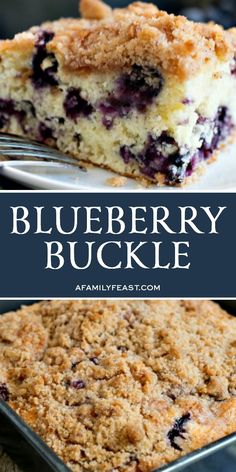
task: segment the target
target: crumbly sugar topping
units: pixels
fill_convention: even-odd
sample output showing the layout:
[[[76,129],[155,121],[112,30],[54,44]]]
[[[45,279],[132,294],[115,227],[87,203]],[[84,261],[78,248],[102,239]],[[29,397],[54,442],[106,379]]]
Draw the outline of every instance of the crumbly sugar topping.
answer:
[[[215,61],[233,60],[236,49],[236,28],[226,31],[220,25],[194,23],[182,16],[176,16],[159,10],[154,5],[138,2],[130,4],[127,8],[112,10],[100,0],[81,0],[80,8],[83,19],[64,19],[51,23],[46,23],[39,28],[51,30],[56,33],[53,39],[48,45],[48,49],[55,53],[64,67],[69,71],[93,70],[104,71],[128,68],[135,64],[160,68],[163,73],[177,76],[183,79],[195,74],[206,65],[214,65]],[[29,32],[18,35],[11,41],[3,41],[0,46],[0,52],[34,46],[34,35],[39,29],[34,28]]]

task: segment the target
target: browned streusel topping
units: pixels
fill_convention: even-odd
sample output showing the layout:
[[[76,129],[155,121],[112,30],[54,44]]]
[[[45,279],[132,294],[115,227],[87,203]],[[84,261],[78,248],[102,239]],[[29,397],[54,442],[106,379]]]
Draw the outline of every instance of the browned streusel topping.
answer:
[[[217,304],[207,301],[53,301],[44,302],[9,313],[0,318],[0,384],[11,405],[61,457],[73,471],[120,472],[146,472],[236,430],[236,320],[221,309]]]
[[[100,0],[81,0],[81,11],[85,19],[64,19],[51,23],[46,23],[40,27],[56,32],[54,38],[48,45],[48,49],[55,53],[63,66],[72,71],[84,69],[91,69],[100,71],[118,68],[127,68],[134,64],[158,67],[165,73],[183,78],[191,76],[200,70],[204,64],[213,64],[219,60],[229,60],[234,57],[236,49],[236,29],[226,31],[219,25],[194,23],[182,16],[176,16],[159,10],[154,5],[138,2],[131,4],[126,8],[112,10]],[[0,46],[0,54],[16,50],[24,51],[34,46],[34,36],[39,28],[33,28],[28,32],[17,35],[13,41],[1,41]]]

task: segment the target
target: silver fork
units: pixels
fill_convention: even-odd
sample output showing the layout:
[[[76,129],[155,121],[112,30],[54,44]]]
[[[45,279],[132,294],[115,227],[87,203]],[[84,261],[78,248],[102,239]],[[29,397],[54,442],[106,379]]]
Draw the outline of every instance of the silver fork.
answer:
[[[4,133],[0,133],[0,156],[8,157],[11,163],[13,158],[15,161],[19,160],[23,158],[28,160],[35,159],[42,161],[56,161],[54,162],[65,164],[76,167],[79,171],[80,170],[84,172],[87,171],[77,163],[79,162],[67,155],[55,149],[35,141],[21,137]],[[1,165],[7,164],[9,161],[4,161],[0,162]]]

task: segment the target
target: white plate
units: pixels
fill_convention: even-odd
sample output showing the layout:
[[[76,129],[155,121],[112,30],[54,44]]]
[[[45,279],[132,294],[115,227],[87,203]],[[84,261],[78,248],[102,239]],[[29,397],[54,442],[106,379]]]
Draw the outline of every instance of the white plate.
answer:
[[[11,167],[11,164],[6,163],[0,170],[1,175],[9,178],[31,189],[52,190],[73,190],[96,191],[127,191],[131,190],[160,191],[189,191],[236,191],[236,144],[226,147],[216,161],[206,167],[205,173],[197,179],[197,181],[188,185],[183,188],[169,187],[167,186],[163,187],[151,186],[146,189],[133,179],[127,179],[126,184],[121,187],[113,187],[106,182],[110,178],[117,175],[113,173],[99,168],[91,168],[86,172],[82,172],[73,167],[67,166],[62,167],[55,163],[51,163],[37,162],[37,166],[33,163],[19,162],[17,168]]]

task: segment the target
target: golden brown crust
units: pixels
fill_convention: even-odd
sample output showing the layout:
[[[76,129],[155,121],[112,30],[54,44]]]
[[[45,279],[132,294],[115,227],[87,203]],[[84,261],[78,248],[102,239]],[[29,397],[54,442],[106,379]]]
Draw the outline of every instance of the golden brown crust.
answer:
[[[76,71],[86,68],[102,71],[118,68],[127,68],[135,63],[161,68],[163,72],[185,78],[198,72],[206,64],[214,63],[219,60],[229,60],[234,57],[236,49],[236,29],[226,31],[219,25],[194,23],[181,16],[177,16],[158,10],[154,5],[138,2],[131,4],[126,8],[112,10],[99,0],[81,0],[81,11],[86,19],[63,19],[53,23],[45,23],[42,27],[55,31],[55,38],[48,44],[49,49],[58,55],[62,64],[70,71]],[[25,48],[26,44],[33,46],[32,33],[37,32],[36,27],[29,32],[22,35],[17,35],[14,40],[0,43],[0,54],[9,49]]]
[[[61,457],[76,472],[92,471],[101,472],[121,471],[132,472],[147,472],[236,430],[236,372],[235,367],[236,345],[236,319],[226,313],[215,303],[208,301],[103,301],[45,301],[5,315],[0,319],[0,383],[5,382],[9,390],[10,404]],[[171,442],[169,433],[177,420],[187,415],[188,419],[184,425],[184,431],[175,437],[175,443],[183,450],[177,450]]]

